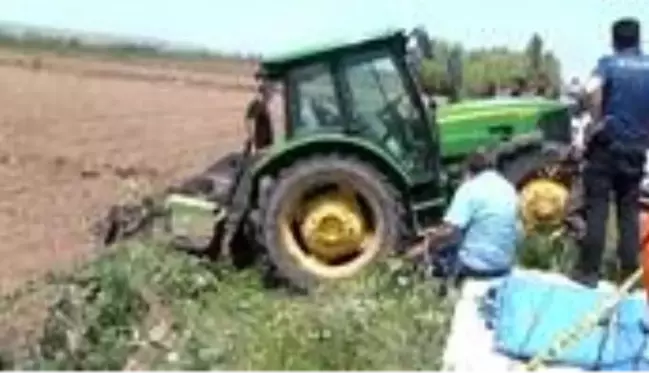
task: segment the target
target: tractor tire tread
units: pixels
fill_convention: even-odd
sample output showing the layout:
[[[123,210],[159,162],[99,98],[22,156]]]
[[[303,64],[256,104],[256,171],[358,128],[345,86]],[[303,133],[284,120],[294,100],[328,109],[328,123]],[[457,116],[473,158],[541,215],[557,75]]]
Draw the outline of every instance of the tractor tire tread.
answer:
[[[387,234],[389,245],[397,246],[401,244],[407,232],[405,222],[405,211],[401,195],[382,173],[358,158],[350,155],[338,154],[316,155],[296,162],[279,172],[279,176],[270,189],[268,198],[262,198],[260,202],[261,222],[263,235],[262,239],[266,252],[267,270],[271,271],[276,280],[300,291],[307,291],[315,286],[320,282],[318,278],[304,270],[291,260],[283,249],[277,246],[278,238],[276,237],[277,227],[276,217],[281,204],[276,201],[297,180],[302,180],[320,170],[349,172],[351,168],[356,175],[367,182],[373,182],[378,193],[379,201],[384,218],[388,220],[387,229],[392,231]],[[382,248],[380,253],[373,262],[387,254],[389,250]]]

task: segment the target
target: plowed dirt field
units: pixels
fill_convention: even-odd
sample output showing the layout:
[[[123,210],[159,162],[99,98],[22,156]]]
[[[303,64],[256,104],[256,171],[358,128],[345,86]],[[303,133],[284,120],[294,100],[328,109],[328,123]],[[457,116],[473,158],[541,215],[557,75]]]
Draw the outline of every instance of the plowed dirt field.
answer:
[[[148,70],[146,64],[105,63],[71,58],[45,58],[40,69],[31,68],[29,63],[5,53],[0,59],[0,293],[9,292],[28,279],[83,259],[91,252],[90,226],[109,206],[123,198],[132,182],[151,188],[157,188],[203,168],[226,152],[239,146],[243,136],[242,113],[251,95],[251,66],[233,62],[221,73],[207,69],[190,72],[178,66],[153,66]]]

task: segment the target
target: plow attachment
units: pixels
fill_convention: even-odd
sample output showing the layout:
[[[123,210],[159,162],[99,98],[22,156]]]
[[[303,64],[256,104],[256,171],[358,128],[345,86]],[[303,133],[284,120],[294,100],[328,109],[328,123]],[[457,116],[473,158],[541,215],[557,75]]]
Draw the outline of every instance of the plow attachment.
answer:
[[[154,232],[163,233],[174,247],[190,251],[205,251],[209,249],[214,241],[218,241],[218,237],[214,237],[215,227],[222,225],[228,215],[225,207],[215,202],[194,197],[177,194],[171,194],[157,199],[148,197],[137,203],[112,206],[108,213],[96,226],[94,234],[104,246],[109,246],[129,238],[149,236]]]
[[[155,231],[163,234],[173,247],[192,252],[203,252],[211,257],[220,255],[224,237],[229,240],[233,233],[227,232],[226,221],[233,206],[233,199],[251,160],[251,141],[246,141],[242,152],[233,152],[222,158],[201,173],[184,181],[180,185],[169,188],[161,195],[144,197],[139,203],[124,204],[111,207],[107,215],[96,225],[94,234],[104,246],[108,246],[128,238],[150,235]],[[230,230],[236,227],[236,223],[228,225]]]
[[[185,251],[196,252],[201,252],[214,257],[219,256],[224,230],[224,224],[227,217],[227,208],[215,202],[171,193],[165,200],[166,220],[165,232],[171,239],[170,243],[174,247]]]

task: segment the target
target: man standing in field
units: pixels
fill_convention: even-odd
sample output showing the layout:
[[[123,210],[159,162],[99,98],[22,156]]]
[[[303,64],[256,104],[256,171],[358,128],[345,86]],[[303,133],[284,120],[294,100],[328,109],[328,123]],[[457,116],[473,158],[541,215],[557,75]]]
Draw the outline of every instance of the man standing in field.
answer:
[[[593,74],[585,88],[586,101],[592,121],[586,132],[584,183],[586,234],[581,245],[579,262],[574,275],[575,280],[589,286],[596,286],[605,245],[610,193],[614,194],[617,207],[619,239],[618,252],[621,275],[625,276],[633,272],[638,267],[639,239],[639,185],[642,177],[645,160],[645,152],[649,145],[649,57],[640,51],[640,24],[636,19],[626,18],[615,22],[612,27],[613,54],[600,58]]]
[[[441,225],[428,232],[424,244],[407,253],[407,257],[419,256],[425,250],[429,256],[434,275],[449,278],[478,277],[491,277],[503,275],[510,271],[515,261],[516,250],[521,230],[518,214],[518,197],[515,187],[495,169],[493,159],[484,151],[479,151],[469,156],[466,164],[465,179],[455,193]]]
[[[253,149],[253,153],[261,149],[265,148],[273,143],[274,135],[269,106],[274,92],[271,84],[260,80],[258,86],[256,95],[247,107],[245,117],[247,138],[252,141]]]

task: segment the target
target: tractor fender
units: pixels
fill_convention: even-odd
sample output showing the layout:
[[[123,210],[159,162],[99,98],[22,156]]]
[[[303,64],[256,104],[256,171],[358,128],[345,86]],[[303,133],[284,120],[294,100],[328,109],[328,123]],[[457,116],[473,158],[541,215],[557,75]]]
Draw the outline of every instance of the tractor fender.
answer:
[[[232,256],[231,245],[233,241],[236,237],[241,235],[245,220],[250,211],[250,199],[253,177],[252,168],[244,169],[238,182],[232,187],[234,188],[231,192],[231,196],[227,209],[227,213],[222,230],[223,234],[220,245],[225,256]]]
[[[514,154],[524,149],[528,149],[532,147],[542,146],[544,142],[543,134],[539,131],[534,131],[529,133],[521,134],[514,136],[510,139],[494,147],[494,151],[500,156],[506,156]]]
[[[250,196],[257,197],[259,192],[260,180],[267,176],[274,177],[282,169],[291,165],[294,161],[318,154],[329,154],[333,153],[344,154],[351,154],[360,159],[368,162],[386,177],[396,188],[402,192],[406,191],[411,182],[408,176],[390,154],[376,145],[363,139],[351,138],[343,134],[330,134],[302,140],[296,140],[287,145],[279,147],[273,149],[255,164],[253,172],[253,185]]]
[[[500,165],[513,162],[519,158],[528,156],[529,154],[534,153],[545,158],[544,163],[551,162],[560,162],[568,158],[570,150],[570,145],[560,142],[547,140],[538,134],[533,132],[533,133],[516,136],[509,141],[500,144],[492,149],[493,155]]]
[[[232,245],[237,238],[243,239],[246,219],[254,221],[258,218],[255,213],[261,198],[265,198],[263,190],[269,190],[272,185],[272,180],[282,169],[291,165],[294,161],[318,154],[352,154],[359,159],[365,160],[386,176],[387,180],[398,190],[402,192],[407,190],[410,180],[393,159],[384,150],[365,140],[347,138],[343,135],[320,135],[316,138],[294,141],[289,144],[269,149],[267,153],[263,154],[251,167],[245,170],[240,181],[236,187],[224,225],[221,246],[226,255],[233,256]],[[250,250],[238,248],[235,251],[250,252]]]
[[[511,139],[496,146],[494,150],[499,156],[506,156],[518,153],[518,152],[528,150],[531,148],[541,147],[544,153],[553,154],[565,157],[570,148],[570,144],[562,141],[552,140],[548,139],[542,131],[539,130],[528,133],[520,134],[512,137]]]

